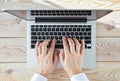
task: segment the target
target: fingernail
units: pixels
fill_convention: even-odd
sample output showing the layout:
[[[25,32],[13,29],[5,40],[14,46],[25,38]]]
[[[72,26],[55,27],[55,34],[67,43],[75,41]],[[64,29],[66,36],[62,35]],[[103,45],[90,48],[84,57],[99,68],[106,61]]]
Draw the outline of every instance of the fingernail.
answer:
[[[56,39],[57,38],[52,39],[55,41]]]
[[[62,36],[62,39],[65,39],[65,36]]]

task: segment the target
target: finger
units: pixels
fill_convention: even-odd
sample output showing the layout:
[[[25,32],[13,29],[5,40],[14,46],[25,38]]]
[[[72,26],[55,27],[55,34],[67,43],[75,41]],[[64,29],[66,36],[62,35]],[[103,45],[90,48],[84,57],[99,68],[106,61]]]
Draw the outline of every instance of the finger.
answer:
[[[39,56],[38,49],[39,44],[40,44],[38,40],[35,47],[36,51],[36,56]]]
[[[58,52],[56,50],[54,54],[54,59],[53,60],[54,66],[56,66],[58,62]]]
[[[80,54],[83,55],[84,53],[85,46],[85,42],[83,38],[81,41],[81,45]]]
[[[40,43],[38,47],[38,54],[41,55],[42,53],[42,45],[41,44],[43,43]]]
[[[42,53],[43,55],[47,54],[47,46],[50,41],[50,39],[45,40],[42,44]]]
[[[70,52],[69,48],[66,37],[63,36],[62,39],[63,43],[64,51],[67,56],[68,52],[69,54]]]
[[[74,41],[70,38],[68,38],[68,41],[70,48],[71,53],[75,53],[75,46]]]
[[[64,52],[62,48],[60,51],[60,52],[59,56],[61,64],[63,65],[64,61]]]
[[[77,39],[75,38],[73,38],[73,39],[75,43],[76,49],[76,51],[79,55],[81,45]]]
[[[53,38],[52,43],[49,50],[48,55],[49,55],[53,56],[55,47],[56,41],[56,39],[54,39]]]
[[[39,46],[40,44],[38,40],[35,47],[36,51],[36,60],[38,64],[39,61]]]

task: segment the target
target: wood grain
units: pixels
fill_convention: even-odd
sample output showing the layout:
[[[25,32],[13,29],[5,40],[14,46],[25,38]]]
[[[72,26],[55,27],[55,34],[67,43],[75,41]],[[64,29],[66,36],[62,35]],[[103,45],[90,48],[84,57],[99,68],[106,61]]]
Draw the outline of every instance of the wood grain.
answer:
[[[26,35],[26,24],[25,20],[23,20],[17,17],[5,12],[0,12],[0,37],[25,37]]]
[[[0,62],[25,62],[26,60],[26,39],[24,38],[0,38]]]
[[[97,47],[96,53],[97,51],[97,61],[120,61],[119,58],[120,60],[120,39],[118,38],[97,38],[96,49]]]
[[[119,33],[120,27],[120,19],[119,21],[120,15],[120,11],[115,11],[105,16],[104,17],[97,20],[98,24],[97,22],[97,36],[110,36],[108,35],[113,36],[120,36],[120,31]],[[103,27],[103,28],[102,29],[102,27]]]
[[[5,12],[0,12],[0,37],[26,37],[26,21],[18,18],[12,15]],[[100,18],[102,19],[97,20],[97,31],[96,29],[97,33],[97,37],[106,36],[104,37],[109,36],[111,36],[109,37],[114,36],[119,37],[120,35],[120,31],[119,33],[120,29],[120,25],[119,27],[120,22],[119,18],[120,14],[120,11],[115,11],[115,13],[114,11],[112,15],[112,13],[110,14],[106,17]],[[3,32],[5,31],[7,30],[7,32]],[[118,18],[115,17],[119,16],[118,17]],[[114,16],[115,15],[117,16]],[[112,23],[114,24],[111,24]]]
[[[6,9],[39,9],[40,7],[40,3],[42,3],[46,4],[50,6],[56,5],[61,7],[65,9],[110,9],[119,10],[120,8],[120,0],[106,0],[108,1],[104,0],[73,0],[75,1],[71,0],[47,0],[43,1],[35,0],[15,0],[17,1],[13,0],[1,0],[0,2],[1,6],[1,10]]]
[[[26,39],[24,38],[0,38],[0,62],[26,62]],[[97,61],[120,61],[120,38],[97,38],[97,46],[96,44],[97,52]]]
[[[120,73],[120,63],[118,62],[97,62],[97,67],[94,69],[84,69],[83,72],[85,72],[90,80],[91,81],[119,81],[120,77],[119,75]],[[26,63],[0,63],[0,81],[30,81],[31,78],[34,72],[34,70],[33,69],[29,69],[26,67]],[[49,77],[49,81],[70,81],[67,74],[66,75],[65,71],[62,70],[64,69],[56,69],[54,73]]]

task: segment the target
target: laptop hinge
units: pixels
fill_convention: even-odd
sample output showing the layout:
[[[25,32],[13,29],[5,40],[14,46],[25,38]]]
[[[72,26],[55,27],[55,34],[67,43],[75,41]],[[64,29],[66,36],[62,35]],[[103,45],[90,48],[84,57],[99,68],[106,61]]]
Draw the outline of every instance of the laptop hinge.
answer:
[[[35,21],[36,23],[43,22],[87,22],[87,17],[35,17]]]

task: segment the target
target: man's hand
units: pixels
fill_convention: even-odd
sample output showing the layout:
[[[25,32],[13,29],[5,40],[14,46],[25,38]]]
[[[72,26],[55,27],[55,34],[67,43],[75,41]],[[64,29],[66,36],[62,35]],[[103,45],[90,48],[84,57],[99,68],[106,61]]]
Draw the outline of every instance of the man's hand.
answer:
[[[83,57],[85,44],[83,38],[80,45],[79,41],[75,38],[71,39],[71,38],[66,39],[65,37],[62,38],[64,49],[61,50],[59,55],[61,63],[63,66],[64,70],[68,73],[69,77],[70,77],[78,73],[81,73],[82,71],[82,62],[83,64],[82,60],[83,62]]]
[[[46,77],[47,77],[53,72],[58,61],[58,55],[56,50],[55,52],[55,48],[54,50],[56,41],[54,38],[52,41],[52,43],[49,50],[48,51],[47,46],[50,41],[49,39],[47,40],[46,40],[43,42],[42,43],[38,42],[36,44],[36,56],[37,60],[36,73],[38,73]]]

